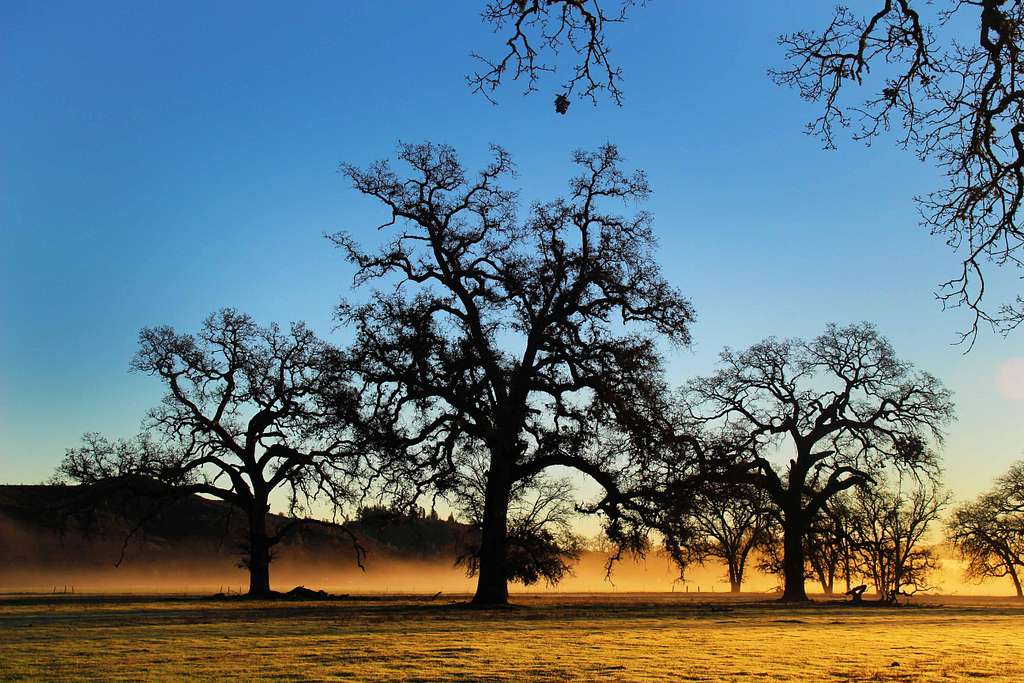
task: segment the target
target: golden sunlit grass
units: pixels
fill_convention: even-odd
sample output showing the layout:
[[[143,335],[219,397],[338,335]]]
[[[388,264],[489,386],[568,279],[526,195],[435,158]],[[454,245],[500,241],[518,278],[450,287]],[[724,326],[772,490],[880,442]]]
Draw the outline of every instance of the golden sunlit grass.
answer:
[[[214,601],[197,599],[82,597],[73,599],[11,596],[0,601],[0,677],[5,680],[56,679],[177,679],[182,677],[264,679],[425,680],[838,680],[914,681],[976,679],[1024,681],[1024,662],[1020,660],[1024,606],[1012,601],[936,597],[912,607],[886,608],[818,604],[794,608],[769,602],[770,596],[670,594],[517,596],[515,609],[480,611],[436,601],[401,598],[370,598],[331,602],[282,602]]]

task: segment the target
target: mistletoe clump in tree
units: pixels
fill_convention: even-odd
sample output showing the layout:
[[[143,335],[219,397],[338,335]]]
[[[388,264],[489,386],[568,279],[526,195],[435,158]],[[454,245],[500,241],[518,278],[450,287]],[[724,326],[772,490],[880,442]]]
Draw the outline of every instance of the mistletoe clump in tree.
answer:
[[[663,390],[660,358],[652,332],[678,344],[689,344],[692,304],[666,283],[652,255],[651,216],[642,212],[628,218],[605,212],[605,204],[645,199],[650,190],[643,173],[625,174],[615,146],[574,155],[581,174],[571,181],[568,196],[532,206],[524,221],[518,218],[518,195],[503,185],[514,169],[506,151],[494,147],[494,161],[474,178],[467,175],[451,147],[428,144],[402,145],[399,155],[412,171],[403,179],[384,161],[365,168],[343,167],[357,190],[380,201],[387,208],[393,238],[377,252],[364,251],[345,233],[333,237],[356,267],[355,284],[386,283],[365,306],[342,305],[341,317],[357,331],[352,357],[379,439],[374,449],[394,454],[385,472],[443,488],[457,485],[465,453],[484,452],[487,468],[480,519],[481,540],[474,567],[479,570],[475,604],[505,604],[509,577],[509,510],[522,482],[532,481],[551,466],[575,469],[597,480],[608,491],[617,489],[645,449],[595,448],[599,433],[615,429],[635,433],[643,431],[642,405]]]
[[[496,59],[473,54],[484,68],[466,77],[471,89],[493,102],[493,95],[504,79],[526,80],[526,93],[536,92],[541,75],[556,72],[556,65],[546,59],[555,59],[562,50],[578,59],[555,99],[555,109],[560,115],[567,112],[574,94],[595,104],[602,90],[616,105],[621,105],[623,95],[620,87],[621,69],[611,61],[606,29],[610,25],[625,22],[628,11],[637,0],[623,0],[607,5],[596,0],[487,0],[481,18],[504,37],[504,52]]]

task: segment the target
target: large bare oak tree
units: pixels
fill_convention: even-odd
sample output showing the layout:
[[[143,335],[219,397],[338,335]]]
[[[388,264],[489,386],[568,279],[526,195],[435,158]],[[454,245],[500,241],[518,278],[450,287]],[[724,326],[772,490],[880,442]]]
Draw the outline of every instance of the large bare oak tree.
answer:
[[[354,476],[358,460],[345,412],[356,404],[343,379],[323,367],[328,347],[300,322],[283,331],[277,325],[259,326],[249,316],[227,308],[210,315],[196,334],[182,334],[167,326],[142,329],[139,336],[139,350],[132,363],[133,369],[159,378],[168,389],[161,404],[150,411],[145,424],[148,431],[133,441],[114,442],[89,434],[81,447],[69,450],[59,470],[64,477],[86,484],[128,483],[139,478],[154,479],[169,486],[173,495],[199,494],[221,500],[242,512],[248,520],[248,543],[244,559],[250,575],[249,595],[270,595],[270,566],[273,548],[299,519],[275,529],[267,527],[271,493],[280,489],[287,492],[291,513],[309,512],[304,507],[318,497],[336,509],[352,501]]]
[[[767,339],[744,351],[723,350],[717,373],[690,381],[683,392],[687,418],[708,429],[728,435],[735,447],[719,452],[718,463],[703,455],[710,476],[757,486],[766,492],[777,509],[783,528],[784,601],[806,601],[804,538],[815,515],[835,495],[854,486],[868,485],[885,466],[922,474],[937,472],[938,458],[929,443],[941,442],[943,429],[954,413],[949,393],[936,378],[897,358],[891,345],[868,323],[845,326],[829,325],[824,333],[811,341]]]
[[[703,486],[679,487],[676,496],[667,496],[667,505],[660,516],[664,521],[660,529],[664,537],[666,550],[682,572],[693,563],[705,563],[709,558],[719,560],[725,564],[731,592],[741,592],[748,562],[754,553],[769,540],[775,512],[767,495],[762,489],[749,485],[725,485],[705,482]],[[664,501],[654,503],[665,505]]]
[[[654,258],[650,216],[642,211],[628,218],[607,212],[610,204],[644,199],[650,191],[643,173],[626,174],[614,145],[574,156],[581,173],[569,183],[569,195],[533,205],[521,219],[517,194],[505,186],[514,168],[507,152],[495,147],[493,162],[474,177],[466,173],[451,147],[429,144],[402,145],[399,156],[411,171],[402,178],[384,161],[365,168],[343,167],[356,189],[385,206],[391,239],[378,251],[364,251],[345,233],[333,237],[356,267],[355,284],[380,283],[368,305],[342,305],[341,317],[357,331],[352,360],[363,385],[362,395],[377,418],[383,448],[400,455],[391,471],[433,469],[441,473],[430,482],[442,487],[455,481],[466,453],[483,452],[487,458],[475,604],[507,603],[509,505],[517,484],[553,467],[573,468],[594,478],[607,489],[616,487],[623,464],[615,451],[594,448],[596,432],[613,425],[641,427],[636,407],[650,394],[663,391],[660,358],[651,332],[679,344],[688,344],[692,305],[664,280]]]

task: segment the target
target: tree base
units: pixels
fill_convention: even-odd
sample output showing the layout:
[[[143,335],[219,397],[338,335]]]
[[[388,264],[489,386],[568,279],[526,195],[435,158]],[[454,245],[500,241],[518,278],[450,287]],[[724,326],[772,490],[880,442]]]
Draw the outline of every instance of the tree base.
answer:
[[[493,599],[477,598],[475,597],[466,604],[466,605],[472,608],[481,609],[497,609],[508,608],[512,606],[509,602],[507,598],[503,599]]]

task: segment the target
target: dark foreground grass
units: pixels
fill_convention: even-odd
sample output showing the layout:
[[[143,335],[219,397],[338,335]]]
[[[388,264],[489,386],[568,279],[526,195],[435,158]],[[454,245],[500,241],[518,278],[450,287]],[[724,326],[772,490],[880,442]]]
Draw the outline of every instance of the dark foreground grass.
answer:
[[[90,596],[0,596],[0,680],[120,679],[124,680],[221,679],[456,680],[618,680],[913,681],[980,679],[1024,682],[1024,605],[1008,600],[933,598],[910,607],[862,607],[820,603],[803,607],[782,606],[767,596],[719,596],[687,594],[575,595],[516,596],[517,609],[485,611],[468,609],[448,598],[371,597],[334,601],[252,601],[193,598]]]

